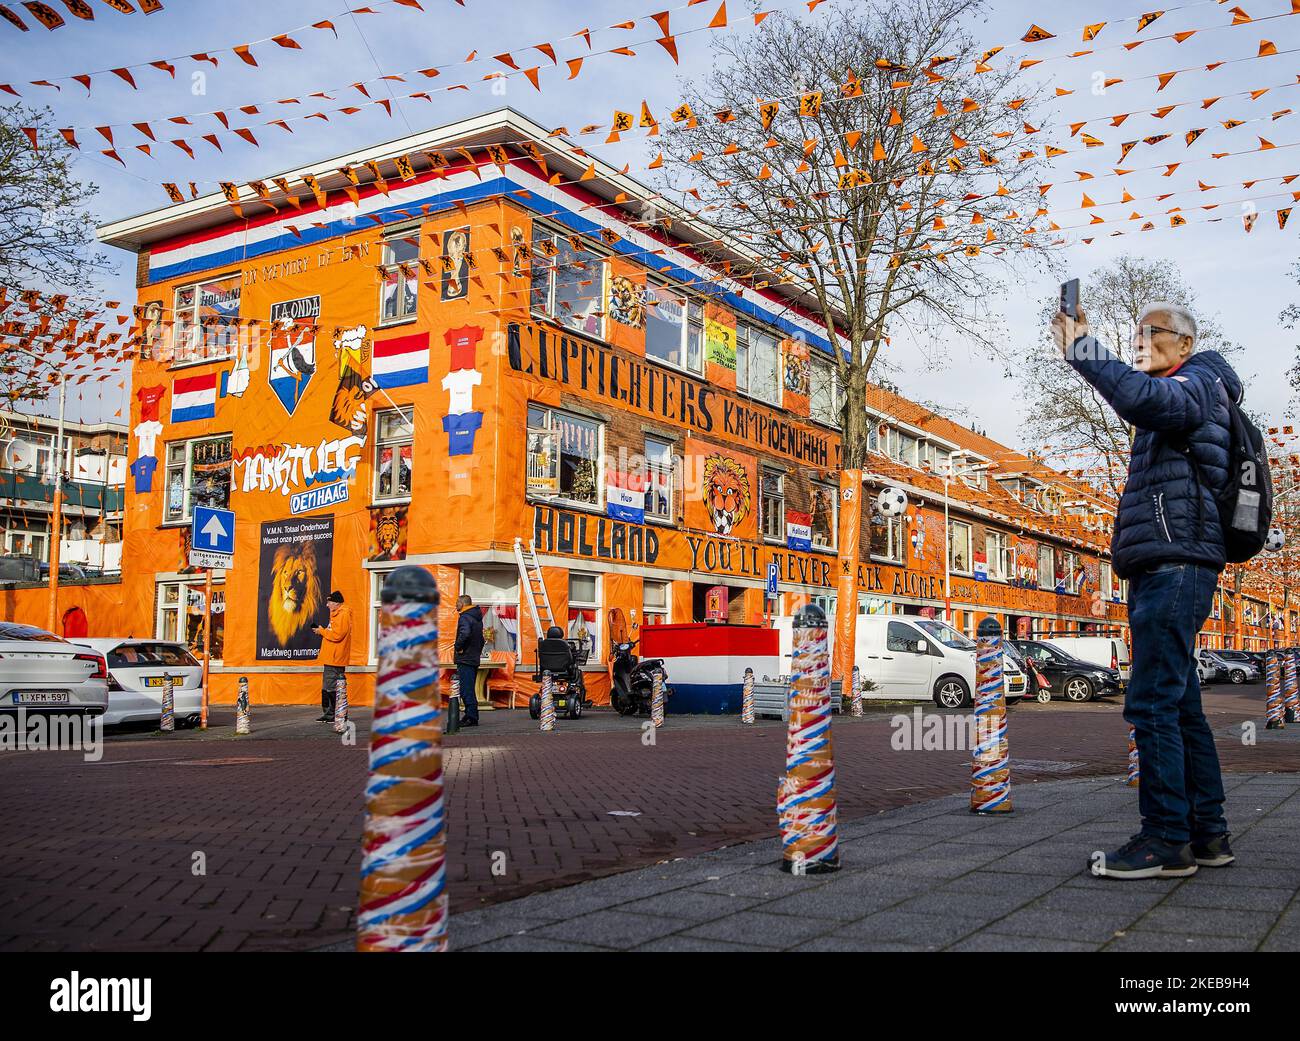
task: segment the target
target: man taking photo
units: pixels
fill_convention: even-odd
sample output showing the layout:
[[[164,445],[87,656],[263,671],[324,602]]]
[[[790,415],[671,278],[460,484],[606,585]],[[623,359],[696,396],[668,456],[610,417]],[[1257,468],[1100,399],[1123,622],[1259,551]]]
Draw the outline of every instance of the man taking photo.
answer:
[[[1139,798],[1141,829],[1128,843],[1091,865],[1094,874],[1113,878],[1184,877],[1201,867],[1222,867],[1234,861],[1223,811],[1224,792],[1216,746],[1202,707],[1195,653],[1197,637],[1209,614],[1226,551],[1215,494],[1230,482],[1231,417],[1224,392],[1240,402],[1243,383],[1216,351],[1196,351],[1197,325],[1187,307],[1156,301],[1143,308],[1133,340],[1134,362],[1131,368],[1091,336],[1083,311],[1058,313],[1051,323],[1052,339],[1070,365],[1108,401],[1121,419],[1135,428],[1129,469],[1114,528],[1111,553],[1115,573],[1129,581],[1128,614],[1132,638],[1132,668],[1123,717],[1134,727],[1142,770]]]

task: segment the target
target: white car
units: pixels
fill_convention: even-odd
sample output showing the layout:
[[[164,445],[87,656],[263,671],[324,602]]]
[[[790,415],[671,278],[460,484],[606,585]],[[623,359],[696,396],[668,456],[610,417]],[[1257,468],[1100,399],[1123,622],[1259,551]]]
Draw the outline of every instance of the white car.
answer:
[[[1052,645],[1082,661],[1111,668],[1117,670],[1122,684],[1128,684],[1131,673],[1130,651],[1126,643],[1117,637],[1097,636],[1060,636],[1044,634],[1036,638],[1042,642]]]
[[[161,717],[162,698],[166,676],[173,676],[174,717],[178,725],[197,725],[201,712],[202,668],[184,643],[152,639],[82,638],[78,642],[102,654],[106,660],[108,675],[108,704],[104,719],[106,726],[132,722],[158,722]]]
[[[39,628],[15,622],[0,622],[0,712],[15,713],[19,710],[80,713],[87,715],[99,715],[105,712],[108,703],[106,666],[102,654],[84,646],[72,643]]]

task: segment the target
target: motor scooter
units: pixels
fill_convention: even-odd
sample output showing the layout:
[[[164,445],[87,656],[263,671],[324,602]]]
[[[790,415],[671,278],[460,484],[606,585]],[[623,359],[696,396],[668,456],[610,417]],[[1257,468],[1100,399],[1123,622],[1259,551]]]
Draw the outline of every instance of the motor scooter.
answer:
[[[639,659],[632,652],[638,641],[615,643],[612,670],[611,702],[620,715],[627,716],[650,713],[655,673],[663,673],[665,688],[665,703],[671,695],[671,689],[667,685],[667,675],[662,659]]]

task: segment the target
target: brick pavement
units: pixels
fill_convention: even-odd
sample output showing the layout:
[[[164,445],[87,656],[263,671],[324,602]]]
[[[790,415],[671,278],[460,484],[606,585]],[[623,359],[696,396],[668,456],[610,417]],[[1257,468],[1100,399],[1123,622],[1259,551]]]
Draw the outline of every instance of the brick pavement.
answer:
[[[0,776],[10,808],[0,823],[0,950],[296,949],[347,940],[355,902],[366,744],[365,715],[357,745],[347,748],[305,708],[259,708],[252,738],[235,738],[229,709],[217,708],[212,731],[164,736],[138,732],[112,736],[100,763],[84,763],[76,753],[0,752]],[[649,748],[637,723],[600,712],[545,736],[521,711],[484,713],[482,726],[447,739],[449,882],[454,911],[465,912],[489,903],[775,834],[774,790],[783,759],[784,731],[778,720],[743,729],[733,718],[671,718]],[[834,732],[842,819],[846,821],[967,789],[970,757],[966,752],[892,752],[889,745],[893,707],[858,720],[836,717]],[[1126,731],[1117,704],[1018,706],[1011,711],[1011,745],[1018,791],[1044,779],[1118,773],[1123,769]],[[1256,688],[1220,688],[1205,698],[1227,769],[1258,771],[1296,769],[1295,744],[1261,731],[1258,745],[1244,748],[1231,730],[1247,717],[1262,722],[1262,698]],[[195,852],[206,854],[206,875],[193,874]],[[505,874],[491,873],[496,851],[505,853]]]

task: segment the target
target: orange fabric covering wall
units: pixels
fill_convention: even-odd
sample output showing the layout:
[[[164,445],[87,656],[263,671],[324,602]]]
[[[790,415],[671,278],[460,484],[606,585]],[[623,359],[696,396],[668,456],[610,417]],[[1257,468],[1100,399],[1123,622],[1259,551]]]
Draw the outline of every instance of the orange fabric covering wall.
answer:
[[[80,607],[87,620],[87,637],[128,636],[152,636],[152,623],[145,628],[122,630],[121,619],[125,616],[122,583],[89,585],[66,585],[59,588],[55,630],[56,634],[62,635],[62,619],[69,610]],[[47,629],[50,598],[48,587],[26,588],[0,587],[0,619],[32,625],[42,629]]]

